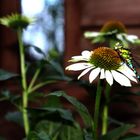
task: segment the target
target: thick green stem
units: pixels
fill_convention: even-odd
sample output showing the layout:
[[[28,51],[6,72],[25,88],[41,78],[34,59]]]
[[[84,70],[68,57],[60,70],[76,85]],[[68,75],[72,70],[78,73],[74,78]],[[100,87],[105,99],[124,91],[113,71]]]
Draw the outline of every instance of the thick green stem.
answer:
[[[102,121],[102,135],[105,135],[107,133],[108,125],[108,105],[106,103],[103,108],[103,112]]]
[[[108,83],[106,86],[105,95],[106,99],[105,104],[103,108],[102,122],[102,135],[105,135],[107,133],[108,129],[108,107],[110,92],[111,87]]]
[[[98,123],[99,115],[100,105],[101,95],[102,91],[101,80],[99,80],[97,88],[96,96],[95,103],[94,119],[94,140],[98,140]]]
[[[26,70],[25,59],[24,48],[22,40],[22,30],[20,29],[19,28],[17,33],[18,33],[19,48],[20,54],[20,61],[21,77],[21,81],[23,90],[22,94],[23,92],[22,99],[22,109],[23,119],[25,132],[26,136],[28,135],[29,131],[29,122],[27,109],[28,103],[28,94],[27,87],[26,74]]]

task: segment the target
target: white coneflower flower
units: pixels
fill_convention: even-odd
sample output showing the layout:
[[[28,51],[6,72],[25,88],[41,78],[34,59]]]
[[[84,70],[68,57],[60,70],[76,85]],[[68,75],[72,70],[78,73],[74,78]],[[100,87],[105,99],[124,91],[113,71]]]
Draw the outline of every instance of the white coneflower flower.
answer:
[[[139,39],[138,36],[134,35],[130,35],[123,33],[119,34],[116,35],[116,36],[119,40],[123,41],[125,39],[130,42],[132,43],[136,43],[134,42],[137,41]]]
[[[73,56],[70,62],[77,62],[74,64],[72,64],[66,67],[66,70],[78,71],[83,70],[81,74],[78,76],[78,80],[80,78],[89,72],[90,72],[89,77],[89,82],[92,83],[95,78],[99,75],[100,79],[106,79],[110,86],[113,84],[113,80],[114,80],[120,84],[120,85],[130,87],[131,85],[131,80],[135,82],[137,82],[136,78],[136,74],[132,71],[120,57],[116,51],[110,48],[106,47],[100,47],[92,51],[83,51],[80,56]]]
[[[135,44],[139,39],[138,36],[134,35],[129,35],[127,32],[126,28],[123,23],[122,23],[119,21],[110,21],[106,22],[99,32],[89,31],[85,32],[84,35],[86,38],[90,38],[93,39],[93,43],[101,43],[106,41],[110,41],[110,39],[114,40],[114,39],[118,41],[126,43],[126,42],[129,43]]]

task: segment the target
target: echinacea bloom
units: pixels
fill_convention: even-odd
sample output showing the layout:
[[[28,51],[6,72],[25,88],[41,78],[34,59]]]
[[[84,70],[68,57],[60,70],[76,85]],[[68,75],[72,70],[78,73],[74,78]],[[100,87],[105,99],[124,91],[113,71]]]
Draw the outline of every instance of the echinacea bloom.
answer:
[[[24,29],[30,24],[34,21],[34,20],[23,15],[22,15],[15,13],[16,14],[12,14],[2,18],[0,18],[0,24],[4,25],[5,26],[9,27],[16,30],[20,29]]]
[[[124,25],[124,24],[119,21],[108,21],[108,22],[104,24],[104,25],[99,32],[96,32],[92,31],[94,32],[89,31],[85,32],[84,35],[87,38],[92,39],[92,42],[95,43],[100,43],[107,42],[107,40],[110,44],[113,43],[115,44],[117,42],[123,43],[126,46],[128,46],[129,43],[134,44],[138,44],[140,41],[138,38],[138,36],[134,35],[130,35],[128,34],[126,29]]]
[[[137,82],[136,78],[136,74],[132,71],[120,57],[116,51],[110,48],[106,47],[100,47],[92,51],[88,51],[86,50],[82,52],[80,56],[73,56],[70,62],[76,62],[66,67],[66,70],[76,71],[80,71],[82,70],[81,74],[78,76],[78,80],[80,78],[89,72],[89,82],[92,83],[95,78],[99,75],[100,79],[106,79],[110,86],[113,84],[113,80],[114,80],[120,84],[120,85],[130,87],[131,85],[131,81]]]

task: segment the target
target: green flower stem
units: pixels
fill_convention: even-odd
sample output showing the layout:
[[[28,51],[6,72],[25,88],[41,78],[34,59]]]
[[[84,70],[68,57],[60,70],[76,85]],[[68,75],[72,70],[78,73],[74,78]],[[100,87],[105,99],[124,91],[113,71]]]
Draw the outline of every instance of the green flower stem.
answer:
[[[28,87],[28,91],[29,93],[35,83],[37,78],[39,74],[41,69],[39,67],[35,72],[35,73]]]
[[[33,92],[38,89],[46,85],[47,84],[53,83],[57,81],[53,80],[47,81],[49,80],[42,82],[38,84],[31,88],[28,92],[28,94]]]
[[[99,115],[100,105],[101,95],[102,91],[101,80],[99,80],[96,93],[95,105],[94,118],[94,140],[98,140],[98,123]]]
[[[67,131],[67,140],[71,140],[70,128],[68,126]]]
[[[28,103],[28,98],[27,85],[26,76],[26,72],[25,59],[24,48],[22,40],[22,29],[19,28],[17,32],[18,34],[19,47],[20,55],[20,61],[21,77],[21,81],[23,90],[22,101],[22,110],[23,118],[25,133],[27,137],[30,129],[29,124],[29,122],[27,109]]]
[[[102,135],[105,135],[107,133],[108,125],[108,105],[106,105],[108,104],[104,105],[103,110],[102,124]]]
[[[103,109],[102,123],[102,135],[105,135],[107,133],[108,127],[108,105],[109,101],[110,93],[111,86],[107,83],[105,93],[106,101],[104,106]]]

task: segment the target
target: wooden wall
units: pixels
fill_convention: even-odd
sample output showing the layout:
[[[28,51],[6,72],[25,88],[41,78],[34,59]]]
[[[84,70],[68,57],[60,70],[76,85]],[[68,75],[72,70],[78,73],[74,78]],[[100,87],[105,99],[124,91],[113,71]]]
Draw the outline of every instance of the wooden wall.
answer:
[[[75,55],[79,55],[82,50],[87,49],[92,49],[92,46],[88,40],[86,40],[83,36],[84,31],[91,30],[98,31],[101,27],[107,20],[111,20],[113,19],[122,21],[127,27],[130,34],[135,34],[140,36],[140,1],[138,0],[81,0],[65,0],[65,56],[64,61],[67,66],[67,60],[69,60],[71,56]],[[0,68],[15,72],[19,72],[19,64],[17,42],[17,38],[14,32],[4,27],[0,26]],[[0,114],[1,115],[0,120],[0,125],[5,127],[0,127],[0,135],[3,135],[7,137],[7,140],[20,140],[23,133],[20,131],[15,134],[15,130],[13,128],[17,129],[17,126],[11,127],[11,123],[3,121],[3,117],[5,112],[11,109],[11,106],[5,102],[0,104],[0,110],[2,110]],[[4,16],[8,14],[16,11],[20,11],[20,0],[0,0],[0,17]],[[140,118],[140,113],[137,113],[135,118],[134,118],[137,123],[138,127],[133,131],[140,133],[139,129],[140,127],[140,120],[137,118]],[[82,100],[87,99],[86,93],[85,95],[83,90],[82,92],[78,94],[78,98],[82,98]],[[74,94],[73,90],[75,86],[70,85],[72,86],[66,87],[69,93]],[[80,90],[77,86],[75,90],[76,94]],[[140,98],[136,98],[137,104],[140,100]],[[1,88],[3,85],[6,86],[6,83],[1,83]],[[82,97],[79,97],[81,93]],[[7,128],[8,125],[8,130]]]
[[[65,59],[66,65],[68,65],[67,61],[74,55],[79,55],[81,51],[86,49],[91,50],[93,49],[94,45],[90,45],[92,44],[88,40],[84,38],[83,33],[86,31],[99,31],[102,26],[106,21],[111,20],[118,20],[124,23],[127,29],[129,34],[134,34],[139,36],[140,38],[140,1],[138,0],[87,0],[89,1],[83,0],[66,0],[65,4],[66,4],[66,36],[65,35],[66,39],[65,45],[66,43]],[[121,119],[136,123],[137,127],[131,131],[140,134],[140,97],[138,96],[130,96],[131,99],[134,100],[137,105],[137,106],[136,110],[134,110],[128,106],[125,105],[125,103],[118,106],[114,105],[114,109],[112,106],[112,115],[116,116]],[[133,85],[135,86],[129,90],[133,90],[140,91],[140,83],[136,84],[138,85]],[[119,92],[118,89],[121,91],[125,90],[125,88],[119,87],[114,87],[114,91],[115,93]],[[136,46],[135,54],[136,52],[138,56],[140,56],[140,46]],[[120,112],[120,108],[122,109]],[[140,70],[140,68],[137,69]]]

